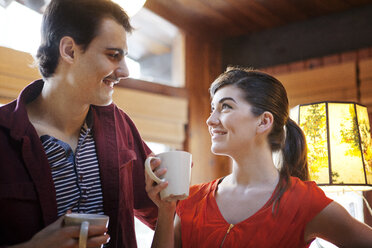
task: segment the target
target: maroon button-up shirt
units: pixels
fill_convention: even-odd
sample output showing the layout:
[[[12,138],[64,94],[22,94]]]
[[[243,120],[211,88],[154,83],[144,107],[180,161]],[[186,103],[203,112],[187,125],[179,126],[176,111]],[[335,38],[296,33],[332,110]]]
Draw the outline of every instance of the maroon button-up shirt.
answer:
[[[0,247],[20,243],[31,239],[33,235],[57,219],[56,195],[50,167],[38,134],[29,120],[26,110],[26,104],[36,98],[40,93],[44,84],[43,80],[38,80],[27,86],[16,100],[0,108]],[[91,106],[93,121],[93,132],[99,164],[103,195],[104,213],[110,216],[109,233],[111,237],[109,247],[136,247],[134,227],[134,215],[154,229],[157,213],[157,208],[148,197],[145,191],[144,170],[143,163],[150,151],[141,138],[135,126],[128,116],[115,105],[111,105],[102,107]]]

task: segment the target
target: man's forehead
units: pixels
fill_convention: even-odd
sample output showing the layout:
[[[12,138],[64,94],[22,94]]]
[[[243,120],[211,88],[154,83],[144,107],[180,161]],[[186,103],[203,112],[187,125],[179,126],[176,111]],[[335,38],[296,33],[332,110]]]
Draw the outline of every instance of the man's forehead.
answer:
[[[115,32],[120,31],[122,31],[118,34],[122,35],[123,33],[125,37],[127,32],[122,24],[121,24],[114,19],[113,18],[109,18],[105,17],[107,18],[102,18],[98,26],[98,35],[103,33],[107,33],[115,29]]]
[[[114,20],[109,18],[104,18],[101,23],[98,31],[97,34],[94,39],[103,44],[103,46],[109,48],[113,49],[122,50],[124,55],[127,53],[127,41],[126,32],[123,26],[118,23]]]

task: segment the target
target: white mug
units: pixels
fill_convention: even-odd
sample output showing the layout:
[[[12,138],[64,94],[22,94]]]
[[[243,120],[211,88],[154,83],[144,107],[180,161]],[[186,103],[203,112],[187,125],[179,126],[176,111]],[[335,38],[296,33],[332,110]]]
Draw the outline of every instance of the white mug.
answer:
[[[109,216],[106,215],[94,214],[72,213],[69,213],[65,215],[64,220],[65,225],[70,226],[80,226],[79,244],[79,248],[86,248],[86,244],[87,242],[89,225],[105,226],[107,229],[109,221]]]
[[[191,170],[192,156],[190,153],[183,151],[171,151],[167,152],[161,153],[154,157],[148,157],[145,162],[145,169],[147,173],[156,183],[160,183],[164,181],[168,181],[168,186],[160,192],[160,198],[163,200],[182,200],[187,198],[189,194],[190,179],[191,175]],[[157,168],[167,168],[167,172],[159,179],[153,172],[151,168],[150,161],[156,158],[160,158],[161,162],[160,166]]]

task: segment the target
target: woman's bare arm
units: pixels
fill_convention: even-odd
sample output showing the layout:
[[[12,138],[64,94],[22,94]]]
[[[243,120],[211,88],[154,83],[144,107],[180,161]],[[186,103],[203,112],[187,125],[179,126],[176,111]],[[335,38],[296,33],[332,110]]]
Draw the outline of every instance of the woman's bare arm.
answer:
[[[305,229],[305,236],[304,234],[305,241],[309,241],[316,237],[324,239],[340,247],[350,247],[354,248],[363,247],[369,248],[372,247],[372,228],[352,217],[341,205],[336,202],[332,202],[308,223]]]
[[[182,244],[181,231],[181,221],[178,215],[176,214],[174,222],[174,247],[177,248],[182,248]]]

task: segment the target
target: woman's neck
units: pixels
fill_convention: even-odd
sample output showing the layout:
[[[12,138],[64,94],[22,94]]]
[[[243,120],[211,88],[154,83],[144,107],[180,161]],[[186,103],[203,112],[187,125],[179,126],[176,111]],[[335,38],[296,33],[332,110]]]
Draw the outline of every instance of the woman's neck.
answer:
[[[241,156],[238,158],[233,158],[233,165],[232,172],[230,176],[231,183],[239,185],[244,185],[267,184],[267,183],[276,185],[279,179],[279,171],[275,166],[273,161],[272,156],[271,150],[267,149],[263,149],[263,150],[248,154],[248,152],[245,156]]]

